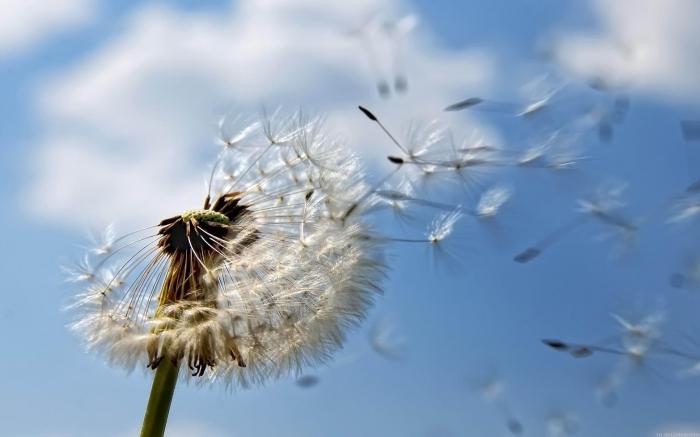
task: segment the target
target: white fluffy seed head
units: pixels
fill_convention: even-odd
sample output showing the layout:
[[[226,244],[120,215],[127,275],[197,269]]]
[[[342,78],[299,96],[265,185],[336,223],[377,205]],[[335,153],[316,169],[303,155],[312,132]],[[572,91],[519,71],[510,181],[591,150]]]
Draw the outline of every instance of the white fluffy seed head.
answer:
[[[111,362],[130,369],[147,364],[154,368],[165,358],[191,368],[201,381],[222,380],[231,384],[245,386],[300,370],[307,365],[322,362],[342,345],[347,329],[361,321],[379,289],[384,268],[381,239],[366,237],[372,231],[365,216],[373,201],[356,158],[323,132],[320,120],[306,120],[299,116],[284,118],[276,117],[245,124],[240,133],[232,132],[226,119],[221,124],[223,146],[211,188],[211,215],[201,210],[174,216],[158,226],[118,239],[108,254],[85,262],[69,271],[74,280],[82,285],[74,305],[78,317],[73,325],[89,348],[100,352]],[[447,217],[437,238],[443,238],[456,219]]]

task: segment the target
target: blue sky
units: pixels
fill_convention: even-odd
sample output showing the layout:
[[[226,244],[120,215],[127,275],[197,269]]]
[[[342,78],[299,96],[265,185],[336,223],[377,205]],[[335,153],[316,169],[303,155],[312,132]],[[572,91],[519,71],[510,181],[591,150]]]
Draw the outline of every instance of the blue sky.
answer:
[[[585,131],[574,145],[585,158],[574,170],[506,169],[485,173],[480,183],[510,186],[515,195],[493,224],[464,222],[451,241],[456,260],[440,259],[435,267],[425,247],[392,245],[392,269],[375,312],[328,367],[308,370],[321,382],[304,390],[290,378],[245,391],[178,386],[167,435],[276,436],[509,436],[502,404],[523,424],[523,435],[548,436],[547,421],[560,412],[576,416],[581,436],[654,436],[657,431],[700,430],[698,379],[678,376],[689,363],[656,353],[624,377],[615,407],[604,406],[596,396],[596,384],[627,358],[598,353],[580,360],[545,348],[539,339],[553,337],[591,343],[621,332],[611,312],[634,321],[656,312],[666,314],[661,330],[664,341],[698,356],[697,291],[671,288],[668,278],[696,257],[697,223],[668,224],[669,201],[700,175],[700,155],[681,136],[679,120],[699,118],[698,6],[693,0],[422,2],[367,0],[359,2],[216,1],[108,2],[66,0],[35,8],[11,0],[0,7],[0,64],[0,197],[6,206],[0,216],[4,302],[0,309],[0,339],[5,347],[0,407],[2,435],[41,436],[135,435],[151,381],[141,370],[129,375],[88,354],[65,326],[71,317],[61,310],[73,293],[59,268],[80,256],[87,231],[115,222],[121,232],[146,225],[200,200],[207,163],[215,156],[216,121],[223,112],[281,105],[321,112],[377,176],[385,170],[384,155],[395,152],[384,136],[355,109],[360,104],[373,108],[394,132],[401,134],[410,121],[437,117],[465,136],[477,129],[501,147],[520,150],[537,144],[536,128],[511,116],[477,111],[443,114],[447,104],[474,95],[502,100],[528,99],[522,87],[543,74],[569,84],[557,97],[564,119],[579,102],[609,104],[610,96],[585,87],[586,79],[602,75],[630,99],[630,109],[608,144]],[[632,245],[621,252],[618,239],[599,239],[608,229],[593,219],[528,264],[515,263],[512,256],[577,214],[577,199],[590,194],[603,181],[626,182],[624,214],[640,223]],[[377,75],[351,31],[374,16],[395,19],[411,14],[419,23],[403,40],[401,67],[409,82],[407,95],[381,99],[374,90]],[[388,361],[372,351],[367,340],[370,325],[379,321],[391,324],[404,346],[401,360]],[[505,387],[496,403],[484,399],[475,386],[495,378]],[[388,232],[420,234],[423,230],[385,222]],[[542,62],[541,47],[555,47],[558,63]],[[393,53],[381,39],[376,45],[381,60]],[[380,63],[377,69],[390,77],[391,66]],[[462,191],[444,194],[461,203]]]

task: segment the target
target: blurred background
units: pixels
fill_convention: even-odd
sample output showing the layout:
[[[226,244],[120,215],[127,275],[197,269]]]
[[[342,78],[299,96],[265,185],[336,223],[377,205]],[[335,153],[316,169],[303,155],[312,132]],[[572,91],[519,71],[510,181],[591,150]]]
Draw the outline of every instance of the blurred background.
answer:
[[[329,130],[342,137],[376,179],[391,168],[385,157],[397,151],[388,138],[356,108],[369,107],[394,135],[408,142],[422,140],[413,128],[437,120],[459,144],[503,151],[509,164],[475,168],[463,182],[441,190],[455,204],[469,204],[494,186],[512,195],[493,217],[460,221],[447,247],[437,253],[421,245],[393,245],[385,292],[364,327],[355,331],[330,365],[246,391],[179,385],[172,407],[167,436],[655,436],[673,432],[700,433],[700,351],[698,233],[700,152],[700,4],[694,0],[477,1],[363,0],[351,2],[311,0],[186,1],[2,0],[0,6],[0,233],[2,288],[0,308],[0,434],[11,436],[136,436],[151,381],[146,372],[127,373],[85,353],[78,339],[66,329],[71,316],[63,311],[74,291],[60,268],[80,258],[90,235],[113,222],[119,234],[145,226],[201,202],[208,166],[217,154],[217,122],[224,115],[281,107],[325,116]],[[423,236],[425,226],[384,219],[382,225],[391,236]]]

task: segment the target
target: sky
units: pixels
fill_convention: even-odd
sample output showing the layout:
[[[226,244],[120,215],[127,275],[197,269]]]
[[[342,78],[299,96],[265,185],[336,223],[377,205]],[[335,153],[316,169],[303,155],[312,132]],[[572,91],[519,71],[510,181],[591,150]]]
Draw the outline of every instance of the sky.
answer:
[[[660,351],[660,343],[700,359],[699,280],[688,272],[697,256],[695,216],[674,221],[687,186],[700,177],[699,143],[683,137],[679,122],[700,119],[700,4],[693,0],[475,1],[362,0],[350,2],[312,0],[104,2],[95,0],[5,1],[0,3],[0,183],[3,302],[0,306],[0,339],[6,359],[0,360],[0,422],[3,436],[125,436],[137,434],[151,380],[145,369],[128,374],[85,352],[80,340],[66,328],[71,316],[64,310],[74,291],[60,268],[81,257],[90,232],[112,223],[122,232],[140,228],[200,203],[208,166],[216,156],[217,123],[223,114],[249,114],[280,106],[324,116],[327,128],[344,139],[376,180],[390,168],[385,156],[397,152],[387,137],[356,109],[366,105],[400,139],[413,126],[436,119],[457,137],[476,138],[510,151],[545,150],[549,157],[573,158],[574,168],[492,168],[474,175],[474,185],[445,187],[440,194],[459,204],[494,186],[507,187],[513,197],[492,221],[466,220],[456,228],[446,256],[419,245],[391,245],[391,269],[375,309],[329,365],[304,372],[319,379],[314,387],[302,388],[292,376],[244,391],[180,385],[175,395],[166,436],[569,436],[555,427],[563,417],[576,436],[655,436],[670,432],[700,432],[700,380],[688,371],[693,361]],[[625,332],[621,320],[634,322],[657,321],[659,340],[640,363],[625,355],[600,352],[579,359],[541,344],[546,337],[601,346]],[[611,205],[637,229],[624,239],[595,215],[527,263],[513,262],[514,255],[581,214],[581,200],[619,192],[625,200]],[[488,109],[489,102],[462,111],[444,112],[444,107],[471,96],[523,106],[545,97],[553,115],[545,121]],[[596,123],[610,116],[616,101],[630,101],[623,120],[611,122],[613,137],[600,139]],[[398,359],[388,359],[372,350],[369,339],[378,328],[400,352]],[[384,219],[382,228],[391,235],[421,236],[428,213],[417,227]],[[392,83],[397,75],[407,79],[407,91],[379,95],[377,82]],[[614,406],[601,393],[601,382],[618,374]],[[675,273],[685,274],[686,282],[675,288],[668,279]]]

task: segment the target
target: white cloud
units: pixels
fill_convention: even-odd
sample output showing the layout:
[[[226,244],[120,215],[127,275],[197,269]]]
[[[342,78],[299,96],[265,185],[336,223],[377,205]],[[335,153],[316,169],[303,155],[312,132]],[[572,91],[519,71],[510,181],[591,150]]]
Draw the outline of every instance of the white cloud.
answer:
[[[26,48],[49,36],[61,31],[84,23],[93,17],[95,10],[95,0],[54,0],[50,1],[38,0],[3,0],[0,4],[0,55],[16,52]]]
[[[677,98],[682,97],[696,99],[700,93],[700,28],[697,24],[700,20],[700,3],[696,0],[592,0],[593,7],[599,18],[599,30],[565,34],[557,44],[557,53],[564,64],[575,72],[587,76],[600,76],[647,93]]]
[[[377,147],[377,129],[356,110],[357,104],[370,104],[384,115],[387,123],[401,128],[413,116],[438,113],[445,104],[479,86],[486,86],[491,75],[489,57],[476,51],[443,50],[434,43],[428,29],[421,28],[409,35],[402,47],[403,68],[409,80],[409,93],[382,101],[376,95],[365,50],[352,31],[379,11],[395,17],[402,6],[391,0],[366,0],[351,3],[316,0],[243,0],[223,13],[187,13],[163,7],[146,6],[133,14],[124,27],[124,31],[69,70],[45,83],[37,97],[46,132],[37,148],[31,185],[28,189],[28,206],[40,217],[76,226],[104,224],[111,221],[149,223],[160,215],[199,204],[208,160],[214,156],[212,141],[218,116],[235,106],[245,111],[258,110],[262,104],[314,110],[328,116],[329,127],[347,138],[353,148],[376,156],[385,155],[390,148]],[[378,63],[382,72],[390,71],[392,62]],[[381,59],[387,59],[385,51],[377,51]]]

